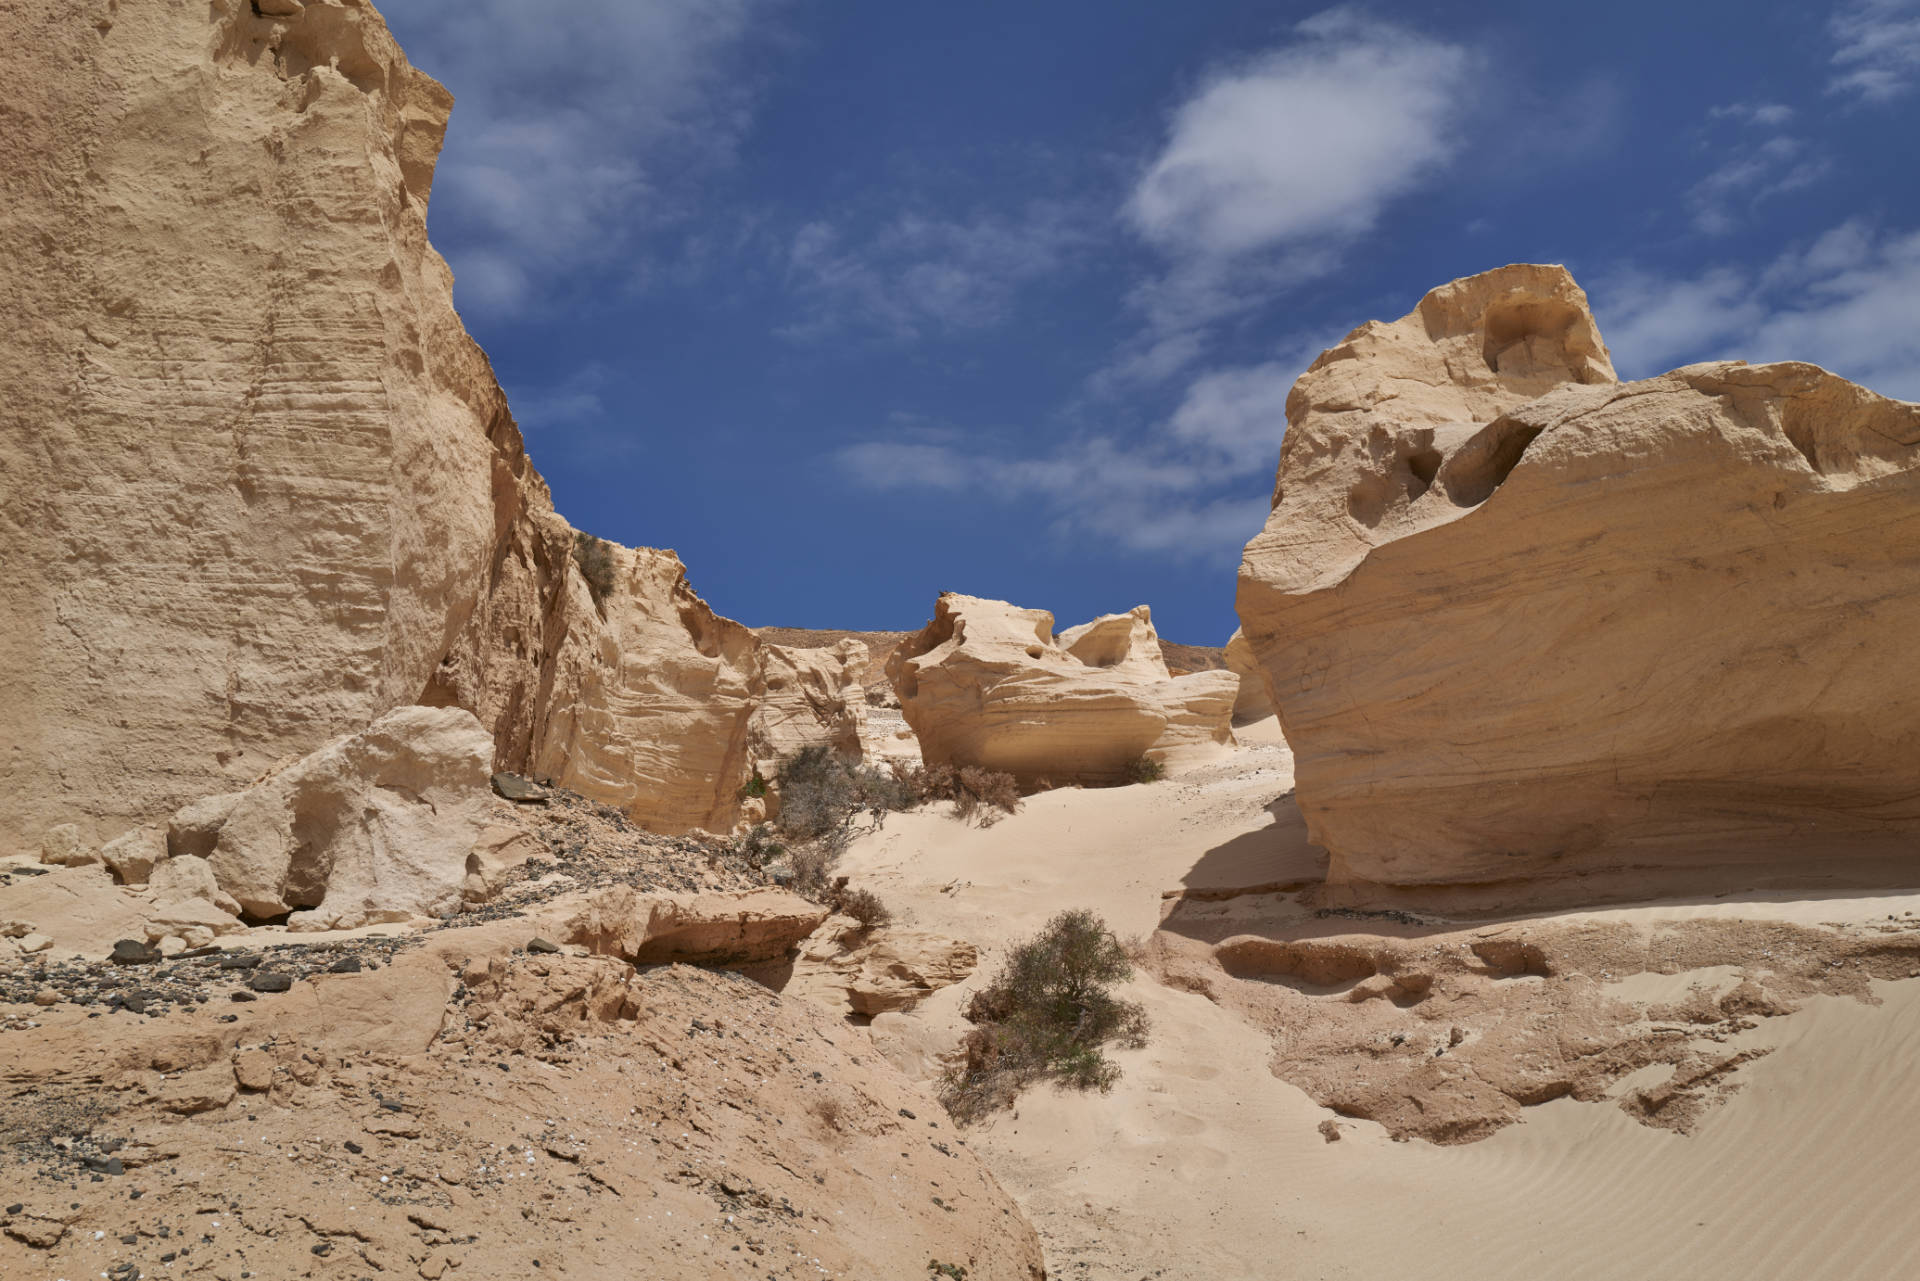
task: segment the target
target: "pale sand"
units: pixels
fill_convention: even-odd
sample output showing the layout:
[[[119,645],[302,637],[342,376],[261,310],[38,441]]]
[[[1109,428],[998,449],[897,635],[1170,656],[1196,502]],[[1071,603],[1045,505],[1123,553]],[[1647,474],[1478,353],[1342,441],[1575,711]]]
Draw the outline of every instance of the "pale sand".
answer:
[[[1041,1230],[1056,1277],[1883,1278],[1907,1275],[1920,1232],[1901,1200],[1920,1177],[1920,1084],[1907,1066],[1920,1058],[1920,983],[1873,983],[1882,1005],[1824,997],[1739,1035],[1727,1048],[1776,1047],[1737,1073],[1738,1092],[1706,1113],[1691,1137],[1645,1127],[1614,1105],[1560,1100],[1524,1110],[1524,1120],[1477,1144],[1392,1143],[1376,1124],[1341,1119],[1342,1141],[1328,1144],[1317,1128],[1334,1115],[1270,1073],[1267,1036],[1226,1007],[1143,978],[1132,986],[1155,1020],[1149,1047],[1117,1054],[1126,1074],[1108,1096],[1037,1091],[968,1137]],[[1291,769],[1269,721],[1233,760],[1156,786],[1043,794],[988,831],[959,828],[940,815],[898,815],[850,851],[843,869],[925,927],[970,938],[983,948],[981,974],[910,1013],[876,1019],[874,1042],[898,1064],[923,1074],[963,1025],[957,1011],[1014,940],[1063,907],[1092,906],[1122,934],[1147,934],[1160,922],[1163,891],[1291,882],[1314,873],[1314,857],[1285,802]],[[1653,923],[1695,917],[1869,922],[1920,909],[1920,894],[1797,899],[1772,896],[1606,909],[1559,918]],[[1621,976],[1623,995],[1670,1000],[1696,982],[1717,993],[1729,984],[1726,966],[1673,974]]]

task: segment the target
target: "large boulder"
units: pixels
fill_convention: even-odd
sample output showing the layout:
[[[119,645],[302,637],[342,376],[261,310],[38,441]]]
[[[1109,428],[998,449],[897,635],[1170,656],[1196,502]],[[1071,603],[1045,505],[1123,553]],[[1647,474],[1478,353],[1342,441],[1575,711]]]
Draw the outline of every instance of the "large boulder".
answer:
[[[1920,406],[1892,401],[1809,364],[1706,363],[1637,383],[1617,384],[1582,292],[1558,267],[1512,266],[1443,286],[1395,324],[1368,323],[1322,355],[1292,390],[1272,515],[1243,558],[1237,606],[1297,757],[1297,795],[1313,838],[1330,850],[1332,880],[1400,885],[1483,882],[1612,869],[1890,855],[1911,858],[1920,829],[1920,682],[1906,675],[1920,620]]]
[[[0,729],[0,854],[88,849],[199,797],[239,790],[268,769],[408,704],[470,709],[491,733],[495,768],[556,775],[660,830],[729,826],[751,763],[750,727],[767,675],[755,640],[699,601],[672,552],[620,550],[610,592],[587,587],[573,529],[555,513],[488,362],[453,311],[450,271],[426,238],[427,203],[452,96],[407,61],[374,8],[357,0],[129,6],[108,16],[62,0],[29,0],[8,9],[0,60],[10,111],[0,135],[0,245],[8,246],[0,352],[0,531],[9,569],[0,579],[0,666],[10,675]]]
[[[1234,742],[1228,725],[1239,682],[1231,672],[1211,671],[1175,678],[1168,671],[1146,605],[1055,634],[1051,613],[948,592],[938,599],[934,620],[899,646],[888,662],[888,674],[927,763],[974,765],[1053,783],[1124,782],[1132,765],[1145,756],[1163,764],[1181,764],[1211,755]]]
[[[224,816],[211,831],[211,848],[204,861],[188,848],[152,872],[153,895],[159,900],[205,899],[207,877],[246,914],[263,918],[286,916],[294,928],[330,929],[457,911],[476,847],[487,830],[494,804],[490,791],[492,740],[470,712],[413,706],[393,710],[359,733],[344,736],[270,775],[243,793],[223,799]],[[199,836],[206,831],[204,823],[179,825]],[[213,806],[193,806],[196,822]]]

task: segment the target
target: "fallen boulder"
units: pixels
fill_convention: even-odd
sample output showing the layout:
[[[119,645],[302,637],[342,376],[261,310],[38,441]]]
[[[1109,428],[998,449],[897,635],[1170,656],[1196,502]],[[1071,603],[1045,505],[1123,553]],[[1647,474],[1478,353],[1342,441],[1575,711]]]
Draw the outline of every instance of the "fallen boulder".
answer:
[[[1416,885],[1513,880],[1617,869],[1912,855],[1920,817],[1920,683],[1905,677],[1920,611],[1920,406],[1890,400],[1809,364],[1702,363],[1637,383],[1617,384],[1583,293],[1560,267],[1511,266],[1442,286],[1399,322],[1366,324],[1319,357],[1292,390],[1272,515],[1243,557],[1237,605],[1247,638],[1267,676],[1297,762],[1297,795],[1312,838],[1330,850],[1332,881]]]
[[[583,946],[596,955],[614,956],[640,965],[679,962],[708,966],[737,966],[783,960],[827,919],[828,910],[786,891],[771,889],[705,894],[649,894],[625,887],[595,893],[555,914],[551,935],[567,943]]]
[[[868,930],[850,917],[834,916],[801,945],[792,976],[781,991],[864,1016],[909,1009],[934,992],[965,980],[978,965],[978,948],[966,941],[934,933],[885,927]]]
[[[1055,635],[1051,613],[947,592],[937,602],[935,618],[920,632],[902,642],[888,662],[888,674],[927,763],[973,765],[1057,784],[1126,782],[1142,758],[1173,765],[1204,758],[1233,743],[1229,722],[1239,682],[1231,672],[1211,671],[1173,678],[1165,664],[1147,606],[1102,618]]]
[[[457,911],[474,849],[494,810],[489,786],[493,742],[471,713],[460,709],[411,706],[390,711],[365,730],[336,740],[269,776],[243,793],[194,804],[175,816],[171,829],[183,837],[174,857],[152,874],[162,891],[195,899],[193,850],[212,838],[205,865],[219,888],[245,913],[258,918],[287,917],[291,928],[330,929]]]

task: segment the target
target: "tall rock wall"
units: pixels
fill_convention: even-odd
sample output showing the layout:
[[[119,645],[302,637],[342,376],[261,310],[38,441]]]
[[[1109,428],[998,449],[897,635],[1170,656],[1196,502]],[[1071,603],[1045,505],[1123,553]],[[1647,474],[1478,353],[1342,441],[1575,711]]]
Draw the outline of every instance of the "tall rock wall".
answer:
[[[554,513],[487,362],[452,310],[450,273],[425,236],[425,210],[451,95],[408,63],[373,8],[355,0],[181,5],[111,0],[20,0],[0,16],[0,77],[8,109],[0,137],[0,326],[0,541],[6,564],[0,579],[0,850],[34,849],[46,828],[72,820],[97,841],[207,793],[229,791],[400,704],[460,702],[494,731],[500,763],[579,780],[662,828],[724,821],[736,789],[734,740],[640,744],[632,701],[661,686],[686,699],[733,698],[731,678],[694,673],[703,663],[757,669],[749,641],[725,638],[668,553],[645,553],[615,612],[603,617],[571,566],[572,531]],[[752,717],[719,710],[697,732]],[[638,678],[635,667],[659,659],[673,670]],[[669,627],[660,635],[626,615],[636,611]]]
[[[1398,323],[1366,325],[1320,357],[1292,391],[1272,516],[1244,556],[1237,598],[1245,635],[1266,673],[1297,760],[1298,800],[1339,881],[1411,885],[1499,881],[1611,870],[1794,860],[1805,870],[1856,856],[1912,857],[1920,831],[1920,687],[1908,662],[1920,624],[1920,406],[1891,401],[1808,364],[1703,364],[1637,383],[1616,383],[1582,293],[1560,268],[1515,265],[1441,287]]]

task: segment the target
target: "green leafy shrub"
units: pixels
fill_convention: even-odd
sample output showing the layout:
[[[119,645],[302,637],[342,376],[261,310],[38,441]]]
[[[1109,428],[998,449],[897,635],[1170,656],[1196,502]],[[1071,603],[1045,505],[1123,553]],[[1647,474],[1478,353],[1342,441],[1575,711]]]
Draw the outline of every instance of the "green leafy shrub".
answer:
[[[575,531],[572,560],[580,571],[597,608],[613,592],[616,571],[611,546],[607,541],[581,531]]]
[[[1125,772],[1125,779],[1128,784],[1141,784],[1159,781],[1165,777],[1165,766],[1159,761],[1148,757],[1142,756],[1129,763]]]
[[[1037,936],[1015,946],[992,983],[975,993],[964,1013],[976,1025],[962,1041],[962,1059],[951,1068],[943,1081],[942,1098],[955,1118],[966,1122],[1009,1104],[1028,1083],[1050,1078],[1075,1088],[1109,1090],[1120,1070],[1103,1052],[1109,1041],[1135,1047],[1145,1044],[1149,1022],[1142,1006],[1115,996],[1110,988],[1131,978],[1132,966],[1124,947],[1096,914],[1081,908],[1055,915]]]

